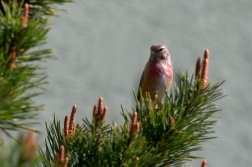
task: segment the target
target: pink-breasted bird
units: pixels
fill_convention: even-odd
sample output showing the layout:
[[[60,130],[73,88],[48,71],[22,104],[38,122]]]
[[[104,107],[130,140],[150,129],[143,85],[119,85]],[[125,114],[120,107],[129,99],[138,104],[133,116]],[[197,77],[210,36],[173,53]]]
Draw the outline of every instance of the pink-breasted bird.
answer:
[[[173,77],[173,71],[172,64],[169,52],[166,46],[161,44],[155,44],[150,47],[150,57],[147,63],[143,72],[140,80],[139,87],[140,88],[142,92],[142,96],[145,97],[147,92],[151,93],[150,94],[151,99],[154,100],[156,94],[158,97],[158,101],[162,100],[164,96],[166,91],[168,91],[171,85]],[[140,94],[138,90],[138,95],[137,97],[139,101],[140,99]]]

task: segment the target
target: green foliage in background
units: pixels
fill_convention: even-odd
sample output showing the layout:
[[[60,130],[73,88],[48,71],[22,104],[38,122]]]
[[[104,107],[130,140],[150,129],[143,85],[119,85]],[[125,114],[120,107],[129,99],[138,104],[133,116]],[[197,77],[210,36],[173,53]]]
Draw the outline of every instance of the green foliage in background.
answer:
[[[46,83],[46,75],[43,70],[43,62],[53,57],[51,49],[41,49],[40,46],[46,43],[46,39],[49,29],[49,15],[52,16],[56,14],[54,9],[56,4],[66,2],[65,0],[59,1],[60,0],[54,1],[53,0],[47,1],[25,1],[29,3],[30,8],[29,13],[28,23],[26,27],[23,27],[23,23],[22,18],[24,14],[24,1],[13,0],[13,1],[7,0],[9,1],[1,1],[0,6],[1,11],[0,14],[0,23],[1,27],[0,32],[0,105],[0,129],[9,136],[11,136],[10,131],[18,131],[21,129],[26,129],[35,123],[39,123],[35,119],[39,111],[42,110],[42,105],[35,105],[33,99],[35,97],[45,92],[42,86]]]
[[[19,132],[22,130],[27,129],[35,124],[39,123],[36,119],[39,111],[42,111],[42,104],[35,104],[34,97],[42,94],[46,91],[42,86],[47,83],[46,78],[47,77],[44,71],[44,63],[45,61],[54,57],[51,49],[45,49],[40,47],[46,43],[47,34],[50,29],[50,22],[49,20],[50,16],[55,16],[57,7],[57,5],[65,2],[69,2],[72,0],[33,0],[29,1],[9,0],[1,0],[0,3],[0,81],[0,119],[1,143],[0,166],[6,167],[15,166],[37,166],[37,157],[36,153],[37,147],[30,147],[31,145],[26,146],[27,142],[31,144],[31,142],[27,141],[22,143],[23,137],[16,138],[15,144],[11,143],[5,146],[2,138],[6,135],[9,137],[14,138],[11,132]],[[25,14],[25,3],[29,4],[28,23],[24,26],[23,18]],[[29,153],[34,153],[35,156],[30,156]]]

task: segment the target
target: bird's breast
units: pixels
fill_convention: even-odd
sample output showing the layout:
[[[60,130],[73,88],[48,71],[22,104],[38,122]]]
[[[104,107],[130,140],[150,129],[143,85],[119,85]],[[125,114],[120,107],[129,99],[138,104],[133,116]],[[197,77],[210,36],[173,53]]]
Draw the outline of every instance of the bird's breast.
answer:
[[[163,97],[166,90],[168,90],[171,84],[173,75],[172,64],[169,62],[148,62],[146,65],[145,69],[143,82],[141,87],[143,92],[150,92],[151,96],[155,94],[155,92],[158,92],[160,98],[162,98]]]
[[[149,61],[146,66],[146,67],[145,71],[146,69],[147,74],[148,76],[148,74],[154,77],[167,77],[172,79],[173,73],[172,65],[171,62],[163,61],[157,62],[153,62]]]

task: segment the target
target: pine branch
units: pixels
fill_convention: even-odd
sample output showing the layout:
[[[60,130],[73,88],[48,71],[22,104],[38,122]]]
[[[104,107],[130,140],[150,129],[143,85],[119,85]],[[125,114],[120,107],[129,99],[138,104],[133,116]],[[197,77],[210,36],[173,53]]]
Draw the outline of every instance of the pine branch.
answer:
[[[119,126],[106,124],[105,120],[108,108],[103,106],[103,99],[99,98],[98,105],[94,105],[92,123],[87,118],[83,120],[83,124],[75,126],[76,108],[76,104],[73,108],[69,122],[67,115],[65,118],[63,131],[60,127],[60,120],[55,116],[53,121],[47,128],[47,138],[45,142],[46,148],[45,153],[41,151],[44,166],[55,164],[62,166],[66,165],[66,161],[69,166],[140,166],[179,166],[190,160],[200,158],[192,155],[192,151],[197,151],[202,149],[201,144],[216,137],[211,135],[214,133],[213,126],[217,121],[212,118],[216,112],[220,111],[215,102],[224,96],[220,87],[223,82],[212,84],[208,82],[207,77],[209,53],[206,49],[202,65],[197,59],[195,74],[196,72],[196,78],[193,74],[189,79],[188,74],[178,73],[179,82],[174,91],[166,95],[163,102],[157,101],[158,97],[151,99],[148,94],[144,100],[143,96],[137,103],[138,112],[131,113],[122,109],[122,115],[125,119],[125,123]],[[206,166],[206,160],[204,160],[201,166]],[[61,161],[59,161],[59,155],[61,155]]]
[[[46,79],[47,77],[43,70],[42,62],[54,57],[50,49],[34,49],[46,43],[46,37],[49,30],[48,18],[46,15],[52,15],[56,14],[53,4],[67,2],[63,0],[51,1],[26,1],[24,2],[15,0],[11,1],[1,1],[0,6],[0,23],[1,27],[0,32],[0,74],[0,129],[8,136],[12,137],[9,131],[12,130],[16,130],[26,129],[30,126],[38,122],[34,120],[38,114],[38,111],[43,109],[43,105],[34,105],[33,98],[46,92],[42,85],[47,83]]]
[[[37,149],[38,145],[36,140],[34,138],[34,130],[30,129],[27,134],[19,136],[18,141],[13,144],[10,144],[8,147],[4,146],[1,147],[2,151],[0,153],[0,159],[1,163],[0,166],[3,167],[8,167],[12,166],[12,167],[16,166],[23,167],[28,166],[30,167],[37,166],[38,163],[40,159],[39,158],[37,153]]]
[[[29,13],[28,13],[30,18],[37,14],[38,11],[41,12],[40,19],[43,19],[44,17],[53,16],[60,16],[56,13],[59,11],[66,11],[64,10],[59,8],[57,5],[61,5],[67,2],[74,2],[71,0],[25,0],[21,1],[13,0],[12,1],[8,0],[2,0],[2,4],[0,6],[0,11],[4,14],[6,14],[5,7],[3,4],[11,4],[11,2],[15,2],[19,3],[17,5],[24,7],[26,3],[27,4],[28,4],[30,8]]]

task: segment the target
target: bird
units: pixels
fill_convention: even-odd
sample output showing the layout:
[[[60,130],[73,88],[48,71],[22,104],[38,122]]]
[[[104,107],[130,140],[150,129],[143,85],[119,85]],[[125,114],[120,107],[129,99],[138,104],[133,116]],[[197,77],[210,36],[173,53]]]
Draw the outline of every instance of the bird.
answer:
[[[139,102],[140,100],[140,90],[141,88],[142,95],[145,99],[147,97],[146,96],[147,91],[150,95],[151,100],[155,100],[156,96],[158,101],[161,102],[164,97],[165,93],[169,90],[172,83],[173,77],[173,69],[170,54],[166,46],[162,44],[155,44],[150,47],[150,56],[148,62],[147,62],[143,71],[142,74],[139,84],[139,88],[137,98]]]

